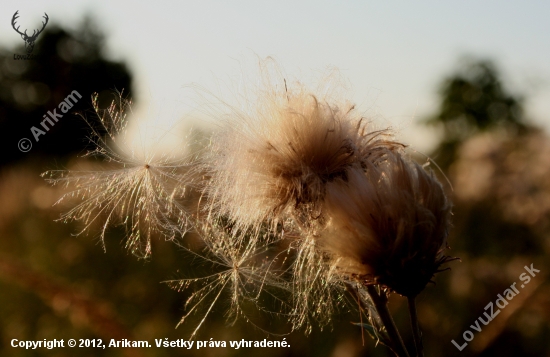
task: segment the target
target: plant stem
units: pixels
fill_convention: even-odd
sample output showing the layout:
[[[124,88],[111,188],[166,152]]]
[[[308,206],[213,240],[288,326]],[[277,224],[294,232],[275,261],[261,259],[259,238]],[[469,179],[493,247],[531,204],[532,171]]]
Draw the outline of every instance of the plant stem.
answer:
[[[384,326],[385,327],[391,342],[393,352],[399,357],[410,357],[393,320],[387,306],[387,297],[383,294],[379,294],[375,286],[371,285],[367,285],[366,288],[369,295]]]
[[[416,352],[417,357],[423,357],[424,355],[423,351],[422,336],[419,326],[416,305],[416,297],[407,297],[412,330],[415,344]]]

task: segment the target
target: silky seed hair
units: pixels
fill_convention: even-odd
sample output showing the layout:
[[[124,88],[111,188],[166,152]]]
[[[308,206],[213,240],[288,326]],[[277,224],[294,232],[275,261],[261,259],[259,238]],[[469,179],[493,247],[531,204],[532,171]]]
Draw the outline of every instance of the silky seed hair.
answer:
[[[188,292],[188,297],[185,303],[186,312],[177,326],[187,322],[193,315],[198,315],[200,320],[194,329],[189,339],[193,339],[208,318],[215,310],[217,305],[230,304],[225,313],[228,322],[232,325],[239,319],[243,319],[256,328],[268,333],[261,325],[258,313],[263,317],[278,318],[282,315],[290,313],[291,308],[288,302],[289,289],[287,281],[281,276],[285,273],[280,269],[280,261],[285,259],[278,254],[274,254],[273,245],[266,240],[261,242],[243,237],[237,237],[221,224],[206,222],[195,227],[205,245],[200,253],[182,246],[183,250],[190,255],[195,265],[204,264],[209,266],[213,272],[201,277],[186,277],[166,282],[174,289],[183,292]],[[266,305],[266,301],[277,307],[279,311],[271,311]],[[256,313],[250,314],[250,307],[256,308]]]
[[[104,246],[104,240],[107,229],[113,224],[121,224],[126,228],[128,236],[125,244],[127,249],[139,257],[148,257],[151,253],[151,238],[158,235],[170,240],[183,235],[190,226],[190,216],[184,202],[191,183],[190,177],[187,173],[191,164],[189,160],[172,158],[166,155],[157,155],[150,153],[137,154],[129,145],[126,136],[127,112],[131,110],[131,103],[120,96],[105,110],[99,109],[97,93],[92,98],[93,107],[101,123],[100,127],[94,126],[90,121],[86,121],[91,129],[90,140],[94,148],[84,156],[102,159],[107,165],[100,169],[87,171],[55,170],[46,172],[42,175],[51,184],[64,185],[70,190],[57,203],[69,201],[74,206],[60,217],[63,222],[80,221],[84,223],[84,227],[80,233],[87,231],[94,223],[101,223],[100,238]]]
[[[304,328],[306,334],[311,333],[313,326],[322,329],[331,323],[333,316],[343,309],[345,305],[345,287],[343,281],[336,271],[337,265],[330,261],[328,255],[318,247],[317,237],[313,235],[306,235],[294,241],[296,254],[292,269],[292,279],[293,304],[294,308],[291,321],[294,329]]]

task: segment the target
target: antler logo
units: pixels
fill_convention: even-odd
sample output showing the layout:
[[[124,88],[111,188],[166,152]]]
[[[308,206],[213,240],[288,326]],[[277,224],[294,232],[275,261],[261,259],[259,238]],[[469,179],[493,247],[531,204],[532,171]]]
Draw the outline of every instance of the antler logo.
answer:
[[[45,28],[47,24],[49,19],[47,14],[45,12],[45,16],[42,17],[45,18],[45,22],[42,22],[43,26],[41,30],[33,30],[33,34],[30,36],[27,35],[27,29],[23,33],[19,31],[19,25],[16,29],[16,21],[19,16],[17,10],[12,19],[12,25],[15,31],[20,34],[22,38],[25,42],[25,46],[26,50],[29,55],[32,53],[34,47],[34,43],[39,35]]]

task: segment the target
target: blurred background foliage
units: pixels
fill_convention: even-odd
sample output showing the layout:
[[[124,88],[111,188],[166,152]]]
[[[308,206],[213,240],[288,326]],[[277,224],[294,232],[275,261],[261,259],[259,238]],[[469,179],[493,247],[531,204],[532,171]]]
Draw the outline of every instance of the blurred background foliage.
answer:
[[[105,56],[104,37],[93,20],[87,16],[76,30],[70,31],[50,25],[39,36],[32,54],[37,59],[29,60],[14,60],[14,54],[25,54],[23,41],[15,48],[0,48],[0,132],[9,133],[0,142],[0,150],[4,153],[0,157],[0,167],[30,157],[17,149],[17,143],[23,136],[28,138],[33,142],[32,157],[54,157],[64,159],[84,151],[88,143],[89,127],[76,114],[85,114],[91,110],[90,100],[92,93],[99,93],[100,107],[106,107],[113,99],[112,92],[123,91],[126,96],[132,96],[132,77],[125,63],[111,61]],[[29,128],[33,126],[44,131],[40,123],[44,114],[55,109],[74,89],[83,97],[55,125],[51,126],[47,134],[39,137],[36,143]],[[56,113],[61,114],[59,108]]]
[[[15,349],[10,346],[11,339],[27,340],[85,338],[153,340],[157,338],[187,339],[196,320],[175,328],[184,312],[184,303],[189,294],[173,291],[162,281],[207,272],[210,266],[198,264],[189,270],[194,261],[169,241],[155,240],[150,260],[140,260],[128,254],[123,245],[125,231],[113,227],[106,238],[107,253],[93,234],[74,236],[82,226],[54,222],[64,207],[52,207],[64,189],[47,185],[38,175],[49,169],[70,166],[87,147],[87,124],[75,115],[67,115],[25,155],[15,148],[20,137],[29,136],[29,128],[74,89],[84,96],[73,111],[89,112],[91,92],[100,92],[105,107],[111,99],[110,92],[115,89],[131,94],[132,77],[125,63],[109,61],[104,54],[102,35],[88,19],[76,32],[50,27],[38,39],[34,54],[40,58],[34,61],[14,61],[12,53],[24,53],[23,43],[16,49],[0,48],[0,129],[3,134],[0,179],[0,356],[72,356],[72,349],[34,350]],[[462,258],[460,262],[449,263],[452,270],[438,274],[435,285],[429,287],[419,296],[418,307],[427,356],[550,356],[550,285],[548,279],[550,268],[550,144],[547,134],[530,123],[524,115],[522,96],[506,88],[494,61],[471,59],[441,82],[439,110],[424,121],[440,130],[440,143],[430,156],[441,166],[441,179],[450,181],[449,193],[454,203],[453,229],[449,241],[451,248],[446,254]],[[360,318],[352,313],[336,318],[332,327],[306,336],[301,331],[285,336],[291,347],[286,349],[130,349],[78,349],[78,356],[257,356],[387,356],[387,351],[365,335],[364,347],[360,329],[352,325]],[[482,332],[474,334],[474,340],[460,353],[451,343],[452,339],[463,344],[462,334],[484,311],[484,307],[518,279],[524,266],[532,263],[540,272]],[[230,340],[260,340],[268,336],[243,321],[227,327],[224,314],[226,306],[220,305],[215,308],[200,332],[199,339]],[[407,345],[412,347],[405,299],[392,295],[390,305]],[[281,322],[273,321],[262,325],[268,329],[281,330]],[[188,242],[197,242],[190,233],[184,238]]]
[[[453,74],[444,80],[440,92],[440,108],[426,122],[441,129],[442,136],[432,155],[450,181],[454,190],[450,193],[454,204],[453,226],[449,240],[452,249],[447,253],[461,258],[461,263],[451,263],[452,270],[437,277],[437,286],[425,290],[420,306],[427,346],[426,356],[464,355],[477,356],[550,356],[550,350],[547,337],[550,333],[550,286],[548,282],[550,246],[550,143],[547,133],[534,125],[524,116],[523,98],[504,86],[494,62],[470,58]],[[460,352],[446,343],[452,337],[461,345],[464,341],[462,334],[472,324],[484,311],[485,306],[512,284],[519,281],[518,277],[531,262],[541,271],[501,312],[490,324],[474,335],[474,339],[464,351]]]

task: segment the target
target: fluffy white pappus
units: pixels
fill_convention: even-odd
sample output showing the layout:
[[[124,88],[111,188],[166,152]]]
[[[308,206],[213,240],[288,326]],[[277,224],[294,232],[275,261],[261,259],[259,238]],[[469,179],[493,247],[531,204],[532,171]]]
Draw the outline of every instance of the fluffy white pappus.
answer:
[[[365,168],[350,170],[347,181],[339,180],[327,185],[326,210],[330,220],[318,241],[322,249],[331,254],[341,274],[361,281],[366,284],[380,284],[404,296],[416,296],[439,270],[440,265],[450,259],[441,255],[446,246],[451,206],[441,185],[432,173],[427,171],[418,164],[407,159],[399,152],[387,151],[383,160],[376,164],[369,164]]]
[[[65,222],[75,220],[83,222],[85,226],[81,233],[85,231],[98,221],[102,224],[100,236],[103,245],[105,233],[112,223],[125,225],[128,233],[126,247],[133,253],[144,258],[151,254],[151,236],[164,235],[168,240],[184,234],[189,224],[190,215],[183,201],[191,184],[188,160],[143,152],[137,153],[131,146],[126,135],[126,111],[130,109],[131,103],[120,98],[106,110],[99,109],[96,95],[92,98],[93,106],[101,122],[100,126],[94,126],[91,122],[87,121],[92,131],[90,139],[95,148],[85,156],[99,157],[110,164],[98,170],[77,171],[61,170],[45,172],[42,176],[51,184],[63,184],[71,189],[57,202],[68,201],[74,206],[60,218]]]
[[[211,213],[228,217],[241,227],[254,226],[266,221],[280,222],[290,218],[300,225],[307,225],[310,220],[320,216],[327,184],[335,180],[345,180],[349,169],[366,161],[376,161],[384,148],[400,146],[391,140],[388,131],[368,131],[370,123],[359,115],[352,104],[332,101],[330,97],[318,97],[298,83],[292,88],[288,88],[285,80],[285,86],[278,86],[268,83],[252,106],[241,112],[234,111],[225,128],[214,137],[207,166],[211,179],[206,190]]]
[[[238,318],[242,318],[255,327],[267,333],[260,325],[265,321],[278,317],[290,309],[288,302],[288,283],[281,277],[285,272],[278,269],[281,259],[277,254],[273,254],[273,244],[256,245],[254,240],[236,239],[233,234],[216,225],[205,224],[197,225],[196,229],[205,244],[203,253],[196,253],[184,247],[184,251],[191,254],[196,262],[208,263],[215,272],[202,277],[178,279],[166,282],[173,288],[179,291],[194,289],[185,304],[187,312],[182,318],[178,326],[186,322],[193,315],[202,311],[200,321],[189,338],[193,339],[216,305],[227,299],[229,310],[225,313],[232,326]],[[264,304],[277,306],[280,310],[276,312],[268,309]],[[255,308],[254,314],[250,314],[250,308]]]
[[[320,328],[330,324],[333,317],[345,304],[345,286],[338,273],[337,264],[330,264],[330,260],[326,253],[319,249],[316,237],[309,235],[296,240],[292,243],[297,244],[295,261],[292,266],[294,307],[291,321],[295,330],[305,327],[306,335],[312,331],[313,323]]]

